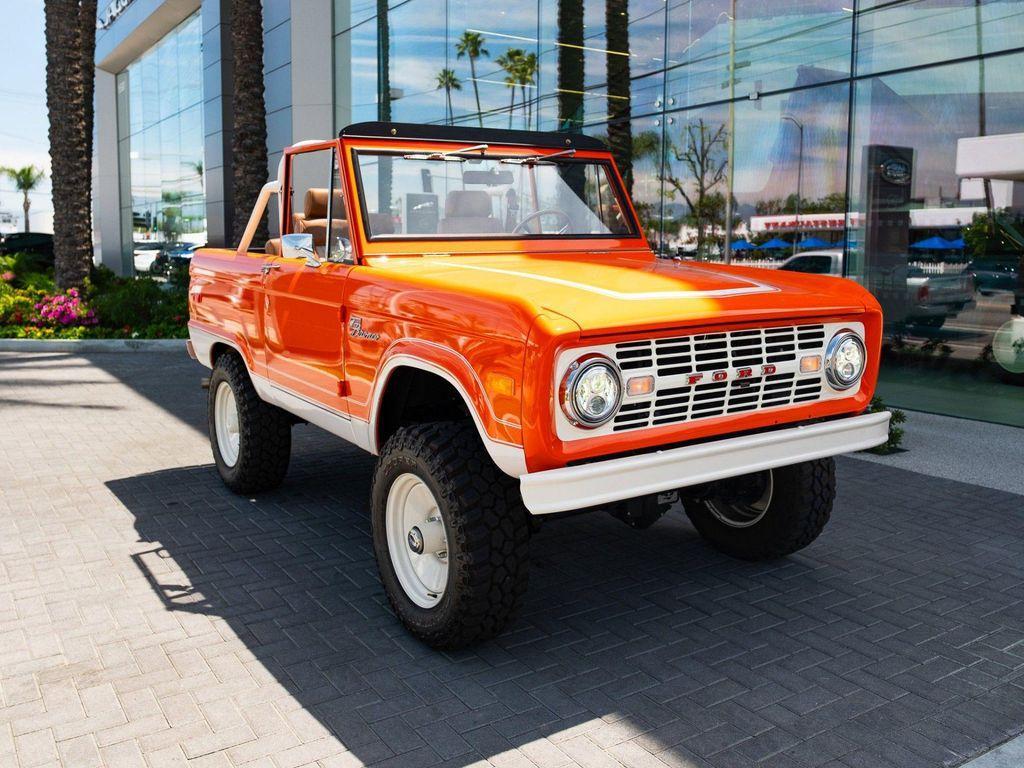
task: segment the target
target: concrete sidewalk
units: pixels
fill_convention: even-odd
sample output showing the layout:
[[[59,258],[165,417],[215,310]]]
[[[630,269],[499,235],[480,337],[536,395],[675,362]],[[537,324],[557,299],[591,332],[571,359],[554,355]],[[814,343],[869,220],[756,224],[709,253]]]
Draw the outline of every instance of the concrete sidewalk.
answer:
[[[830,526],[809,549],[777,563],[749,564],[731,560],[707,548],[678,509],[648,531],[637,532],[602,514],[551,521],[534,537],[529,599],[515,626],[495,641],[458,654],[438,654],[410,639],[389,611],[376,575],[366,513],[372,459],[308,427],[296,427],[292,467],[283,489],[251,499],[227,493],[212,466],[205,428],[204,370],[183,356],[134,354],[0,356],[0,766],[163,766],[284,768],[298,766],[625,766],[865,768],[959,765],[1024,732],[1024,498],[993,486],[999,473],[985,474],[981,484],[914,472],[891,463],[927,458],[911,414],[910,453],[884,460],[840,459],[839,494]]]

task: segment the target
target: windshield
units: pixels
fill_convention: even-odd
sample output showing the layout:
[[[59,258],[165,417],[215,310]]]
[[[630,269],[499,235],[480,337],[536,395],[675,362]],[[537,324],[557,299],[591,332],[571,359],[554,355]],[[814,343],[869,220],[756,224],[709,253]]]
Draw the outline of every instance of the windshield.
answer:
[[[560,157],[550,160],[490,157],[402,155],[356,152],[356,162],[367,229],[372,239],[403,238],[420,239],[468,236],[476,238],[597,237],[635,236],[636,229],[626,206],[621,203],[620,191],[605,162]]]

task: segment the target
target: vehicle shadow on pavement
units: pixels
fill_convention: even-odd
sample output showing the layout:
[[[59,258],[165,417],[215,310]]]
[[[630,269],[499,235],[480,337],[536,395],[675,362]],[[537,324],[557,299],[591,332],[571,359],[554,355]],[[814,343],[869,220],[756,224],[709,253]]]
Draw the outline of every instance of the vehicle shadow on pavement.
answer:
[[[298,429],[292,468],[281,490],[247,500],[224,489],[212,465],[174,469],[116,480],[107,485],[134,517],[141,545],[133,559],[168,609],[220,617],[282,690],[364,763],[465,765],[483,759],[590,764],[613,758],[632,765],[656,756],[674,765],[821,765],[844,755],[851,765],[952,765],[1024,729],[1024,631],[1023,520],[997,528],[995,518],[981,516],[969,533],[951,511],[926,508],[913,487],[921,477],[855,461],[843,462],[841,501],[833,524],[810,550],[773,564],[736,563],[704,545],[678,508],[647,532],[635,532],[602,513],[547,522],[533,541],[530,591],[519,620],[498,639],[460,653],[436,653],[408,636],[391,613],[377,578],[366,511],[373,458]],[[967,498],[970,486],[934,480],[952,505]],[[1009,512],[1020,498],[986,491]]]

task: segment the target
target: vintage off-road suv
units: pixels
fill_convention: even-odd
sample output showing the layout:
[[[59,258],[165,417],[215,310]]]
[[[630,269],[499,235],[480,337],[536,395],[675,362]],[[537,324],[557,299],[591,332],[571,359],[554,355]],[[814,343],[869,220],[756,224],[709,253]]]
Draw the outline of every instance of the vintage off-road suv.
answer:
[[[603,508],[637,529],[650,525],[678,499],[700,533],[719,550],[747,560],[785,556],[813,542],[829,519],[835,488],[833,455],[878,445],[887,439],[888,413],[866,413],[877,378],[882,316],[869,292],[840,278],[657,259],[648,245],[613,160],[600,141],[580,135],[371,123],[348,126],[336,139],[285,148],[278,178],[264,187],[237,250],[200,249],[190,265],[190,352],[210,368],[209,429],[217,469],[230,489],[247,494],[276,487],[287,474],[293,424],[308,421],[378,456],[370,500],[373,543],[385,591],[398,617],[414,635],[437,647],[456,647],[494,635],[507,623],[526,589],[530,534],[543,516]],[[276,216],[283,234],[258,251],[250,243],[265,212]]]

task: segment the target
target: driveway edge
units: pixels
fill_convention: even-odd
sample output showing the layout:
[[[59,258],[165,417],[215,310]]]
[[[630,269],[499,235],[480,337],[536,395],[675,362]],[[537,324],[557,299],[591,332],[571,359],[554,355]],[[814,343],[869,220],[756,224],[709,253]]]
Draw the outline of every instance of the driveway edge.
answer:
[[[186,354],[186,339],[18,339],[6,338],[0,340],[0,352],[13,352],[34,353],[45,352],[68,353],[147,352],[169,352]]]

